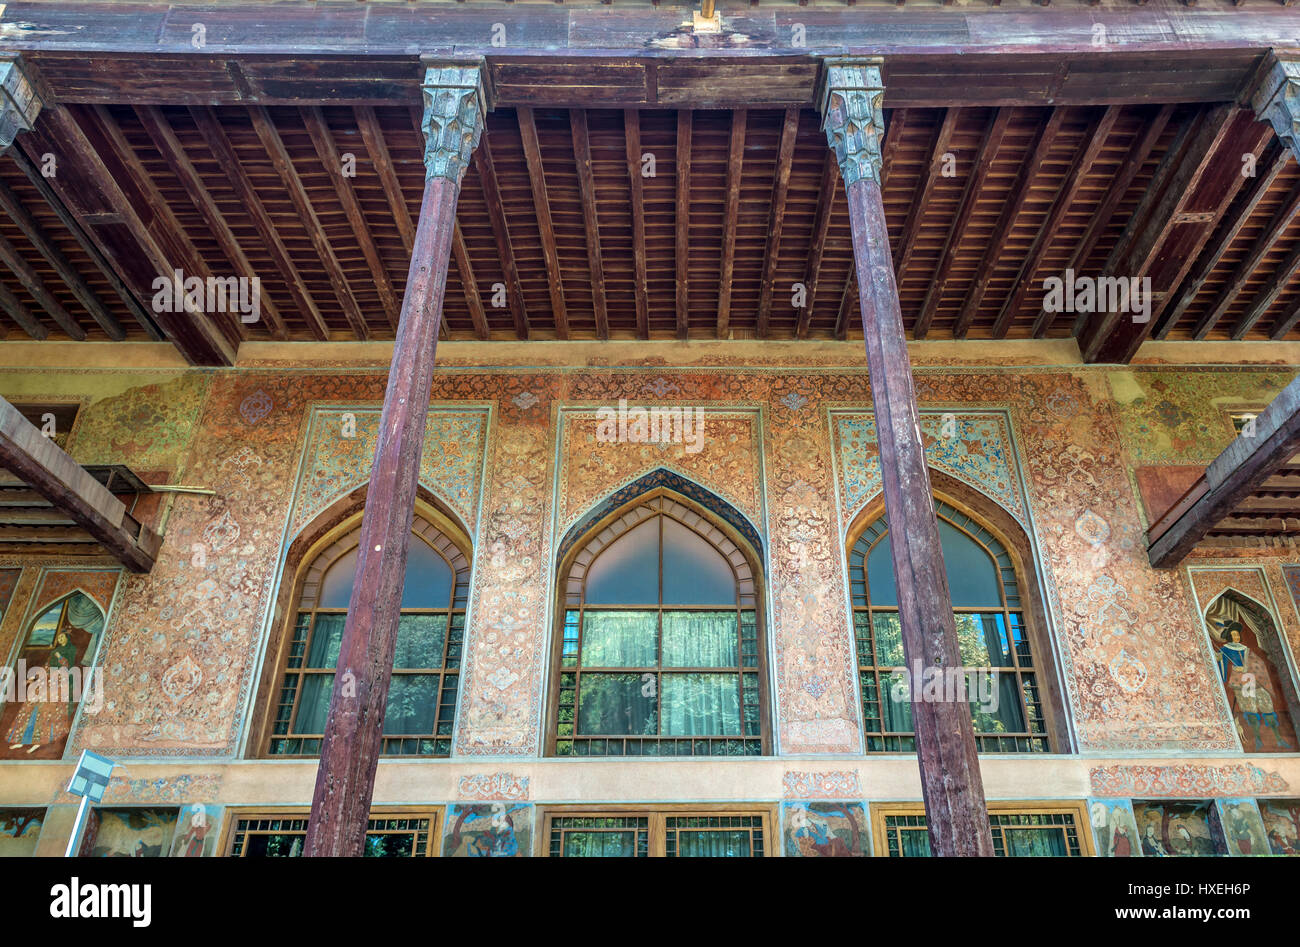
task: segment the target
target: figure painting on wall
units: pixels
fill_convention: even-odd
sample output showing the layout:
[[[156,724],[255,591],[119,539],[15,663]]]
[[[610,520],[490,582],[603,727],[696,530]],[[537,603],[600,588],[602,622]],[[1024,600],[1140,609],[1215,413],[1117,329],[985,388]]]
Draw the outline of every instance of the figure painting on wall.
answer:
[[[531,806],[524,804],[509,805],[502,802],[487,804],[453,806],[448,819],[448,830],[444,845],[444,856],[493,857],[519,857],[528,855],[531,841]]]
[[[1141,827],[1141,851],[1144,856],[1153,857],[1177,856],[1182,857],[1223,855],[1223,844],[1211,823],[1211,802],[1136,801],[1132,802],[1135,819]]]
[[[866,855],[867,838],[863,828],[866,824],[866,813],[861,803],[812,802],[783,805],[785,829],[785,854],[789,857],[860,857]]]
[[[1144,853],[1130,801],[1124,800],[1089,800],[1089,812],[1098,854],[1109,857],[1138,857]]]
[[[1276,641],[1275,626],[1264,611],[1230,590],[1214,601],[1206,613],[1206,622],[1214,649],[1219,674],[1243,748],[1248,752],[1293,752],[1296,746],[1296,734],[1285,705],[1277,670],[1269,656],[1270,646]]]
[[[1267,835],[1269,846],[1274,855],[1300,855],[1300,799],[1260,799],[1259,804]]]
[[[177,809],[130,808],[97,810],[98,827],[95,833],[90,854],[94,857],[161,857],[169,851],[177,824]]]
[[[1252,799],[1220,799],[1218,803],[1223,831],[1230,855],[1253,856],[1269,854],[1265,831],[1258,808]]]
[[[57,759],[61,757],[78,707],[84,694],[88,701],[102,701],[102,682],[92,680],[84,674],[104,625],[104,615],[93,599],[81,592],[73,592],[44,611],[32,624],[12,673],[15,685],[13,697],[0,712],[0,727],[4,735],[0,756],[12,758]]]
[[[220,808],[201,804],[192,804],[182,808],[171,845],[170,852],[171,857],[202,857],[211,853],[215,837],[215,828],[219,818]]]

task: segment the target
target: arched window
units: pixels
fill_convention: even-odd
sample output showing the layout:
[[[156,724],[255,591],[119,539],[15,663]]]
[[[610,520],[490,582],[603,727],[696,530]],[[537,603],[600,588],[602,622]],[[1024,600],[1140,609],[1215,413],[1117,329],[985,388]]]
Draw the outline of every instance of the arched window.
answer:
[[[392,678],[386,706],[382,752],[386,755],[448,756],[450,752],[464,631],[464,611],[468,594],[469,560],[463,548],[435,524],[416,516],[409,547]],[[314,756],[320,753],[346,616],[357,566],[360,523],[337,539],[323,541],[306,559],[284,656],[268,749],[273,756]]]
[[[1247,752],[1296,752],[1297,737],[1288,705],[1294,700],[1294,687],[1278,671],[1274,658],[1277,653],[1276,627],[1267,611],[1245,596],[1230,588],[1212,602],[1206,611],[1205,619],[1216,661],[1216,669],[1243,748]]]
[[[61,758],[78,707],[83,699],[96,702],[88,705],[89,712],[98,712],[103,702],[103,683],[87,673],[104,626],[105,616],[98,604],[83,592],[75,591],[44,609],[30,625],[16,664],[21,671],[14,671],[15,698],[4,705],[0,718],[4,739],[2,756],[20,759],[57,759]]]
[[[1015,555],[985,524],[945,501],[936,499],[935,507],[963,665],[967,668],[959,680],[945,680],[905,662],[887,520],[882,516],[872,519],[852,537],[849,546],[850,584],[867,749],[871,752],[906,752],[916,750],[910,690],[932,686],[960,687],[970,700],[977,747],[985,752],[1050,752],[1049,711],[1044,702],[1045,679],[1029,625],[1032,591],[1023,585]]]
[[[635,502],[593,528],[564,571],[560,594],[562,607],[552,714],[554,754],[562,756],[681,756],[762,755],[766,747],[762,650],[755,570],[747,553],[702,511],[661,490]]]

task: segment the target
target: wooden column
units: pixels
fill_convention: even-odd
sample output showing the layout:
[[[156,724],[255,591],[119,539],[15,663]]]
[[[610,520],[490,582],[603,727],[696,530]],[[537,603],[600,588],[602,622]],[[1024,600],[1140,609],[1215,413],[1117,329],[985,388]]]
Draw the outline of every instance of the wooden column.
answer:
[[[485,108],[481,64],[428,64],[423,85],[426,183],[401,312],[361,530],[359,557],[342,642],[303,854],[310,856],[361,856],[383,731],[431,385],[460,183],[481,133]]]
[[[880,188],[881,148],[884,129],[881,59],[827,59],[822,105],[828,142],[836,154],[847,195],[884,492],[905,652],[909,670],[918,662],[924,669],[962,666],[919,422],[918,413]],[[934,855],[992,856],[992,843],[969,706],[961,693],[949,701],[921,701],[920,687],[912,686],[913,717],[930,842]]]

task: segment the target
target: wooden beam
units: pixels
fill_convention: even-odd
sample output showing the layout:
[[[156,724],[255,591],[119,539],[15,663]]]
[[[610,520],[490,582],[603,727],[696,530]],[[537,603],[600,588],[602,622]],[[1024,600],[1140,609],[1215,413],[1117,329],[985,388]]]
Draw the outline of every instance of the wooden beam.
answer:
[[[1117,172],[1102,206],[1092,218],[1082,238],[1076,245],[1064,270],[1076,270],[1086,263],[1097,242],[1106,231],[1112,218],[1126,194],[1135,176],[1141,169],[1163,133],[1174,111],[1174,105],[1163,105],[1137,138]],[[1048,312],[1044,307],[1035,321],[1033,332],[1034,338],[1042,338],[1050,331],[1059,313]]]
[[[325,235],[322,225],[277,128],[264,106],[249,107],[249,114],[253,127],[296,211],[300,222],[325,270],[333,291],[356,338],[364,341],[370,337],[369,326],[343,271],[342,265]]]
[[[789,185],[794,147],[798,129],[799,109],[786,108],[778,151],[773,185],[759,307],[757,315],[757,336],[765,339],[769,333],[769,325],[775,276],[777,267]]]
[[[320,311],[290,256],[277,227],[261,200],[251,179],[225,133],[220,120],[211,108],[192,107],[190,114],[209,149],[225,173],[232,188],[256,229],[260,239],[273,261],[294,302],[294,308],[317,340],[326,340],[329,336],[329,330]]]
[[[954,338],[965,338],[979,310],[1000,256],[1007,252],[1007,241],[1033,189],[1034,183],[1042,169],[1060,132],[1065,115],[1065,108],[1052,109],[1046,123],[1037,127],[1026,158],[1013,182],[1009,196],[989,238],[973,283],[966,293],[966,297],[953,329]],[[1000,334],[996,325],[993,334],[994,339],[1005,337],[1006,326]]]
[[[732,112],[728,154],[726,194],[723,227],[722,251],[720,271],[717,328],[717,338],[727,338],[730,333],[730,317],[739,203],[747,122],[747,112],[743,108]]]
[[[519,107],[517,112],[526,162],[528,169],[531,189],[548,276],[549,290],[557,336],[561,339],[569,338],[569,330],[561,270],[550,209],[547,185],[540,153],[540,148],[533,111],[530,107]]]
[[[365,259],[389,325],[395,330],[400,312],[400,303],[397,297],[352,184],[343,173],[342,159],[320,106],[304,106],[299,110],[319,160],[326,170],[358,244]]]
[[[1121,112],[1121,106],[1110,106],[1091,125],[1085,136],[1086,145],[1077,151],[1061,187],[1020,268],[1012,282],[1012,289],[995,319],[993,335],[996,339],[1005,337],[1032,287],[1038,270],[1054,236],[1059,232],[1060,225],[1073,203],[1079,190],[1100,154]]]
[[[496,243],[498,256],[502,263],[507,290],[507,297],[518,338],[527,339],[530,334],[530,325],[513,248],[505,217],[504,206],[491,154],[491,135],[486,132],[480,145],[474,152],[473,159],[488,210],[488,216]]]
[[[1246,429],[1212,462],[1199,480],[1188,490],[1188,495],[1195,498],[1193,502],[1176,504],[1173,510],[1154,524],[1148,534],[1148,551],[1151,564],[1156,568],[1170,568],[1179,564],[1198,542],[1274,473],[1286,465],[1300,448],[1300,377],[1290,383],[1256,419],[1252,436],[1245,436]]]
[[[191,201],[204,220],[210,234],[216,239],[228,261],[239,272],[248,277],[256,275],[256,269],[248,259],[234,234],[166,118],[156,106],[136,107],[136,114],[157,151],[161,154],[186,191]],[[277,339],[287,339],[288,333],[278,309],[268,293],[262,291],[259,314],[265,321],[272,336]]]
[[[1279,264],[1260,290],[1253,298],[1232,329],[1231,336],[1232,340],[1241,340],[1249,333],[1273,304],[1300,268],[1300,245],[1296,245]]]
[[[413,250],[415,227],[380,124],[373,107],[362,105],[354,109],[354,117],[372,166],[379,178],[393,219],[402,241],[403,247],[408,257]]]
[[[4,285],[0,283],[0,308],[21,328],[33,339],[40,340],[46,339],[49,333],[36,315]]]
[[[692,134],[692,112],[687,109],[677,110],[677,132],[675,142],[675,282],[677,337],[682,340],[688,339],[689,331],[689,315],[690,191]]]
[[[635,297],[638,339],[649,339],[648,316],[648,288],[643,180],[641,169],[641,145],[639,112],[635,109],[624,109],[625,153],[631,193],[631,221],[633,233],[635,276]]]
[[[1224,104],[1201,111],[1182,148],[1170,151],[1103,269],[1101,279],[1117,277],[1129,281],[1150,277],[1151,311],[1141,320],[1135,312],[1099,312],[1081,315],[1086,328],[1079,337],[1080,350],[1086,362],[1128,363],[1150,331],[1157,303],[1176,287],[1240,186],[1241,147],[1221,147],[1226,141],[1240,144],[1239,129],[1248,125],[1257,133],[1260,129],[1250,116],[1232,105]],[[1198,220],[1188,233],[1183,215],[1200,210],[1209,211],[1211,216]]]
[[[805,269],[805,305],[801,308],[795,334],[797,338],[806,338],[809,328],[829,227],[831,209],[839,187],[839,168],[833,152],[828,151],[824,163],[817,208],[808,260]]]
[[[88,533],[133,573],[147,573],[152,569],[162,539],[148,527],[139,523],[127,513],[125,506],[50,439],[46,437],[4,398],[0,396],[0,464],[33,488]]]
[[[22,255],[7,239],[0,237],[0,260],[13,274],[42,309],[52,318],[59,328],[75,340],[81,341],[86,339],[86,332],[46,286],[44,282]]]
[[[141,217],[136,202],[127,197],[118,178],[106,165],[100,149],[114,157],[112,142],[93,144],[67,106],[45,109],[38,127],[17,139],[31,164],[41,163],[43,154],[56,154],[59,172],[47,181],[63,203],[72,210],[105,259],[120,273],[140,306],[152,315],[166,335],[188,361],[201,365],[233,365],[236,350],[222,325],[183,301],[184,312],[155,312],[145,301],[154,298],[153,281],[160,276],[170,276],[183,262],[174,246],[167,249]],[[149,203],[154,195],[148,194],[138,198],[146,213],[163,212],[165,201],[159,206]]]
[[[824,129],[840,163],[849,208],[856,269],[858,273],[868,369],[904,650],[911,664],[927,668],[961,667],[962,663],[920,427],[916,397],[892,263],[879,178],[880,139],[884,130],[879,61],[828,61]],[[916,687],[912,694],[912,714],[931,851],[937,856],[994,854],[969,706],[963,701],[925,701]]]
[[[24,174],[59,221],[86,254],[95,268],[101,273],[148,338],[153,341],[161,341],[166,337],[123,280],[122,276],[102,252],[95,239],[90,236],[21,148],[11,148],[6,153]]]
[[[1218,262],[1236,239],[1291,157],[1290,151],[1275,141],[1268,156],[1260,162],[1263,166],[1246,191],[1238,195],[1225,220],[1200,255],[1195,265],[1175,294],[1173,305],[1165,309],[1151,333],[1154,338],[1163,339],[1197,297]],[[1206,333],[1221,317],[1221,312],[1207,319],[1203,318]]]
[[[853,314],[853,309],[859,298],[858,282],[856,269],[852,269],[845,283],[837,316],[835,331],[835,339],[842,341],[846,339],[849,322]]]
[[[574,109],[570,113],[574,150],[580,186],[589,269],[590,273],[597,338],[602,340],[609,339],[609,327],[595,188],[586,110]]]
[[[9,186],[0,181],[0,207],[47,262],[109,338],[117,342],[126,338],[126,334],[117,318],[107,309],[82,276],[46,234],[44,230],[29,213]]]
[[[359,856],[363,854],[395,653],[405,574],[449,260],[454,239],[456,205],[463,175],[480,136],[485,108],[482,69],[478,66],[428,64],[424,97],[429,134],[425,152],[426,181],[363,514],[356,572],[343,632],[304,849],[307,856]]]
[[[487,340],[490,333],[478,288],[475,281],[472,265],[459,223],[457,221],[454,226],[452,249],[463,288],[467,306],[469,310],[476,335],[480,340]]]
[[[926,173],[919,182],[913,195],[908,216],[895,253],[896,279],[901,286],[908,265],[911,259],[934,185],[941,173],[944,162],[943,155],[947,153],[960,116],[960,108],[946,108],[942,121],[937,128],[930,152]]]
[[[966,180],[961,200],[945,241],[934,276],[931,281],[913,331],[914,339],[924,339],[927,335],[936,310],[942,298],[962,237],[965,233],[978,200],[978,195],[989,173],[1010,121],[1012,110],[1004,108],[994,109]]]

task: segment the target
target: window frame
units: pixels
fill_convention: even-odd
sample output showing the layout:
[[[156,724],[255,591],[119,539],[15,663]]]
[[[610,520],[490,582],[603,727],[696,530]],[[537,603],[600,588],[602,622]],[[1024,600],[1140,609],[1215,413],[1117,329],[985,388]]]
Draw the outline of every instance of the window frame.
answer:
[[[214,855],[225,858],[237,857],[241,858],[250,857],[245,853],[234,855],[232,850],[238,831],[238,823],[242,820],[308,818],[312,807],[227,807],[223,815],[222,833]],[[370,809],[367,819],[429,819],[428,837],[424,855],[411,857],[440,857],[441,853],[443,821],[445,814],[445,806],[375,806]]]
[[[980,750],[979,755],[1039,758],[1076,752],[1067,723],[1068,715],[1062,697],[1062,684],[1053,643],[1049,637],[1047,615],[1042,596],[1035,554],[1023,526],[998,505],[977,490],[933,468],[928,468],[931,484],[932,509],[935,502],[942,503],[975,521],[999,542],[1011,559],[1021,602],[1020,610],[1026,638],[1030,646],[1048,747],[1046,751],[1022,751]],[[857,653],[857,640],[852,593],[852,551],[863,534],[885,515],[884,496],[882,492],[856,514],[848,530],[843,548],[846,602],[849,631],[853,649],[853,665],[858,696],[858,718],[863,734],[863,751],[867,757],[898,755],[913,756],[915,751],[866,749],[866,721],[862,698],[861,673]],[[1006,598],[999,575],[999,594]],[[973,608],[969,611],[986,611],[990,609]]]
[[[545,758],[584,760],[604,759],[675,760],[761,759],[772,755],[771,714],[765,586],[760,556],[736,530],[696,502],[669,488],[657,487],[622,504],[587,528],[558,563],[552,605],[552,638],[547,679],[546,724],[543,754]],[[586,572],[581,579],[582,593],[577,606],[568,602],[570,574],[577,558],[602,532],[629,513],[660,498],[679,504],[722,533],[744,557],[753,585],[757,661],[754,669],[738,667],[735,672],[741,679],[742,699],[741,709],[743,730],[743,674],[755,672],[758,682],[758,708],[760,751],[757,755],[651,754],[557,755],[561,674],[568,670],[562,666],[566,611],[585,608]],[[596,610],[637,609],[714,611],[723,609],[718,606],[666,606],[661,602],[657,605],[594,605]],[[699,529],[666,512],[657,512],[654,516],[668,516],[714,545]],[[736,609],[737,621],[745,609],[738,590]],[[662,599],[662,558],[660,559],[660,595]],[[618,537],[613,537],[599,552],[606,550]],[[665,739],[661,734],[642,739]],[[575,690],[575,725],[577,711]],[[684,741],[691,738],[669,738]],[[743,662],[743,652],[737,659]],[[742,733],[737,739],[747,739]]]
[[[363,487],[322,513],[302,531],[293,543],[282,567],[275,605],[274,639],[267,642],[258,684],[257,716],[250,727],[250,758],[295,761],[319,760],[319,754],[275,754],[271,752],[272,741],[285,736],[275,734],[276,716],[292,650],[294,633],[308,575],[323,553],[360,529],[367,487]],[[470,542],[457,522],[422,497],[417,497],[412,525],[413,534],[419,534],[421,529],[441,533],[465,561],[465,570],[460,572],[452,562],[453,580],[457,587],[463,580],[466,590],[463,636],[468,634],[468,615],[473,593],[473,556]],[[452,710],[452,727],[450,738],[454,747],[465,669],[464,636],[460,664],[456,670],[457,678],[456,702]],[[382,759],[428,760],[449,758],[451,753],[444,755],[418,754],[381,754]],[[439,672],[439,701],[446,670],[445,665]],[[412,534],[411,541],[429,541]],[[348,552],[342,549],[330,564]],[[448,615],[456,614],[457,609],[451,608]],[[320,573],[323,580],[328,564]],[[454,586],[452,601],[456,598]]]
[[[1049,815],[1066,814],[1074,817],[1074,829],[1080,850],[1078,856],[1067,855],[1063,857],[1092,857],[1096,855],[1092,828],[1085,800],[1003,800],[986,802],[989,817],[1004,815]],[[918,802],[870,803],[870,816],[873,856],[890,858],[886,820],[890,816],[925,816],[924,803]]]
[[[778,804],[673,803],[669,804],[555,805],[538,805],[537,824],[540,829],[535,838],[533,855],[537,857],[555,857],[550,852],[553,823],[556,818],[571,817],[602,818],[617,817],[646,818],[648,822],[648,858],[667,858],[667,822],[668,818],[699,817],[744,817],[759,818],[764,850],[760,857],[778,857],[782,839],[772,834],[779,827]]]

